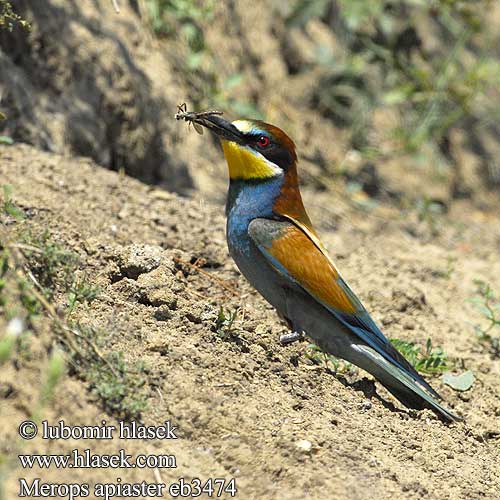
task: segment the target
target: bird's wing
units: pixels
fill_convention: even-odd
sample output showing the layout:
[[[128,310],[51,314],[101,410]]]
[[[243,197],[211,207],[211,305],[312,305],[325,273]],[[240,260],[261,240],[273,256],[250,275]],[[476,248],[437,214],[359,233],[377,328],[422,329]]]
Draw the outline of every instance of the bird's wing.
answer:
[[[354,314],[365,310],[361,303],[348,288],[333,264],[312,238],[303,230],[290,222],[258,218],[250,223],[248,231],[250,236],[259,249],[277,270],[299,284],[319,301],[341,313]]]
[[[409,362],[396,350],[376,325],[360,301],[346,283],[327,254],[318,237],[305,226],[292,219],[284,220],[276,220],[257,218],[250,223],[248,233],[258,248],[274,268],[304,290],[327,309],[358,338],[388,360],[408,372],[413,379],[421,384],[435,396],[440,397],[424,379],[420,376]]]

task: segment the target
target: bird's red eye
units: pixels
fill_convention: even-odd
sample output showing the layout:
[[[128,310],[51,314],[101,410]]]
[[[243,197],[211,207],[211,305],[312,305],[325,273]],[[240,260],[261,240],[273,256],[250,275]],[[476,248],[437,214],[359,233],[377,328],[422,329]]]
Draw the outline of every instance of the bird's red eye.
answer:
[[[259,147],[264,148],[268,146],[270,141],[268,137],[263,135],[259,137],[257,143]]]

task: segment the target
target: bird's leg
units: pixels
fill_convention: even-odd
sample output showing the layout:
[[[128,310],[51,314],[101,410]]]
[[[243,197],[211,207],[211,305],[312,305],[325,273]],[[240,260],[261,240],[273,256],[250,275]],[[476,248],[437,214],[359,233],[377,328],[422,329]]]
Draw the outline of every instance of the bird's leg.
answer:
[[[282,345],[287,345],[293,343],[302,339],[304,335],[302,331],[298,331],[298,329],[294,328],[293,322],[288,318],[278,312],[278,316],[287,323],[287,327],[292,331],[285,333],[280,336],[279,340]]]
[[[287,345],[292,343],[303,339],[303,332],[292,331],[281,335],[279,339],[280,343],[283,345]]]

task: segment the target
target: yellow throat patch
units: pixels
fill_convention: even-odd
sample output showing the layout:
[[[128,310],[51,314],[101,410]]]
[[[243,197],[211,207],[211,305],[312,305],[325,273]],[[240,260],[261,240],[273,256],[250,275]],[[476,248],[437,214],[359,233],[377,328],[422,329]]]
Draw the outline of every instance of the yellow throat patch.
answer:
[[[224,153],[228,166],[230,179],[234,180],[239,179],[243,180],[260,179],[264,179],[274,177],[283,173],[283,170],[273,163],[268,160],[258,152],[234,142],[221,140]]]

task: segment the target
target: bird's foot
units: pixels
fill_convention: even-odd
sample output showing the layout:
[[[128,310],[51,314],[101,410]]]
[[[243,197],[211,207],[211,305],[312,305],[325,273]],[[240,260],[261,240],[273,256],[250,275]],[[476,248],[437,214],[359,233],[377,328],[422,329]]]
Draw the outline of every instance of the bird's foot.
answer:
[[[303,339],[303,333],[301,332],[292,331],[292,332],[287,333],[280,336],[279,340],[282,345],[287,345],[292,343]]]

